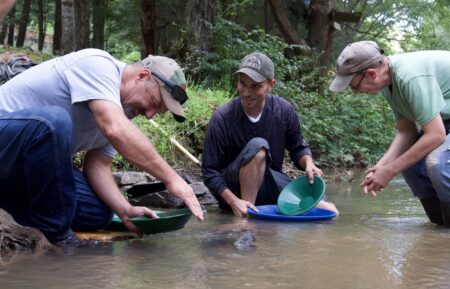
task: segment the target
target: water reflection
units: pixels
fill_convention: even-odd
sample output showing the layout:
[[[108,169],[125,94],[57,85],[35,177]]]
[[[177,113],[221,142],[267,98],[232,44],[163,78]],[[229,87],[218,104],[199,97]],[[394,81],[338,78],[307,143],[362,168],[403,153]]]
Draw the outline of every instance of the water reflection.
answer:
[[[450,251],[448,244],[450,240],[450,230],[429,223],[420,205],[401,179],[396,179],[376,198],[364,195],[358,186],[364,176],[355,174],[352,182],[327,183],[327,197],[340,209],[341,215],[330,221],[288,223],[238,218],[213,210],[206,213],[207,221],[202,223],[191,220],[184,229],[170,233],[148,236],[143,239],[117,242],[111,246],[96,248],[82,248],[69,255],[47,255],[12,264],[0,271],[0,283],[2,288],[156,288],[233,288],[252,287],[260,289],[271,288],[450,288]],[[246,250],[235,247],[234,241],[244,232],[250,232],[255,234],[255,245]]]

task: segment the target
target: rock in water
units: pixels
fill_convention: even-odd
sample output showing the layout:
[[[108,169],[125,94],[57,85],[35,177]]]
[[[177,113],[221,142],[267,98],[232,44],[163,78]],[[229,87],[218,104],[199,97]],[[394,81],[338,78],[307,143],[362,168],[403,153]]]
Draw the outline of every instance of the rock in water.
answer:
[[[234,240],[233,244],[236,249],[241,250],[247,250],[253,248],[255,245],[255,233],[251,231],[244,231]]]

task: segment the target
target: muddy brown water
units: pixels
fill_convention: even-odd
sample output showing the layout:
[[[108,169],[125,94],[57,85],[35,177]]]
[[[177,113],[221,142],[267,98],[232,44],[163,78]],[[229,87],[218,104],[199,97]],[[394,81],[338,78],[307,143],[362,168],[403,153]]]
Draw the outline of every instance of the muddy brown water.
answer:
[[[341,212],[340,216],[330,221],[295,223],[275,222],[250,219],[241,219],[213,210],[206,212],[206,222],[200,223],[192,218],[183,230],[149,236],[139,240],[119,241],[110,246],[91,248],[80,248],[66,255],[50,254],[38,257],[31,257],[4,267],[0,267],[0,289],[29,288],[118,288],[234,288],[424,288],[450,288],[450,229],[441,228],[429,223],[420,205],[401,178],[397,178],[376,198],[364,196],[358,186],[362,178],[360,173],[353,182],[327,183],[327,192],[329,200],[335,203]],[[233,246],[234,236],[243,231],[253,232],[256,239],[255,246],[242,250]]]

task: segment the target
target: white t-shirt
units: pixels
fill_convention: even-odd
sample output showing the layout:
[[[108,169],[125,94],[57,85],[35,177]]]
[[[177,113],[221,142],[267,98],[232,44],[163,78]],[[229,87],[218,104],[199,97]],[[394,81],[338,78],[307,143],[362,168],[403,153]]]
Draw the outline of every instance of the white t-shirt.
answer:
[[[99,148],[107,155],[113,157],[116,152],[99,130],[95,121],[94,116],[90,111],[87,104],[87,100],[101,99],[108,100],[122,107],[120,99],[120,89],[121,77],[126,64],[116,60],[107,52],[96,49],[84,49],[44,62],[21,73],[0,87],[0,115],[24,109],[43,106],[59,106],[67,111],[73,120],[72,143],[72,153]]]

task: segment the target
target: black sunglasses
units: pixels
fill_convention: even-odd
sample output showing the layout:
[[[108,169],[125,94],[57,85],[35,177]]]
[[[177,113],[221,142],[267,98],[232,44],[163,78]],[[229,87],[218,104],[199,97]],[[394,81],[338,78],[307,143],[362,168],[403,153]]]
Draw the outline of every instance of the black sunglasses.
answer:
[[[367,69],[366,69],[361,73],[362,72],[356,74],[359,75],[357,74],[361,75],[361,77],[356,86],[352,86],[350,82],[350,85],[349,85],[352,90],[357,90],[361,84],[361,83],[364,78],[367,71]]]
[[[170,81],[164,78],[155,72],[153,70],[151,73],[161,81],[170,89],[170,93],[174,98],[176,100],[182,104],[184,104],[188,99],[186,92],[181,86],[177,85]]]

